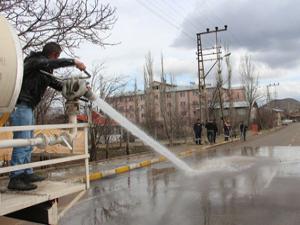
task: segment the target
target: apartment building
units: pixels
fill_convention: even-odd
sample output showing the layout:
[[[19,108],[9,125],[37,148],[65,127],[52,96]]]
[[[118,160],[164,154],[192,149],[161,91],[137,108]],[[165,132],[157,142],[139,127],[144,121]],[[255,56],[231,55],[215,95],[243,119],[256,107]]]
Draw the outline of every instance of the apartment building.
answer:
[[[199,97],[198,85],[185,86],[181,86],[166,84],[160,82],[154,81],[150,89],[145,92],[143,91],[129,92],[109,98],[108,102],[127,118],[132,121],[139,124],[143,124],[146,122],[146,118],[150,112],[158,124],[163,122],[164,118],[170,119],[172,116],[177,120],[190,127],[200,116]],[[216,87],[207,87],[207,99],[209,119],[213,119],[220,120],[222,115],[220,106],[222,106],[223,115],[225,119],[231,119],[235,123],[245,119],[249,105],[246,101],[244,88],[241,87],[229,89],[221,88],[219,93]],[[220,95],[221,97],[222,105],[220,103]],[[202,102],[202,108],[204,107],[204,103]]]

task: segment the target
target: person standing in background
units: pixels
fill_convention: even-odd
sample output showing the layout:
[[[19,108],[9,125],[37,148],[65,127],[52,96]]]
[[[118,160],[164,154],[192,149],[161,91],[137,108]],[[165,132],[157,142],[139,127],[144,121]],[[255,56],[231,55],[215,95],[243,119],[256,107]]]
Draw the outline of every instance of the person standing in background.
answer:
[[[202,127],[202,123],[201,123],[199,118],[195,124],[194,124],[193,128],[195,136],[195,143],[199,145],[203,144],[201,143]]]
[[[213,126],[214,133],[213,138],[213,143],[216,143],[216,139],[218,131],[218,126],[217,128],[216,120],[214,119],[212,124]]]

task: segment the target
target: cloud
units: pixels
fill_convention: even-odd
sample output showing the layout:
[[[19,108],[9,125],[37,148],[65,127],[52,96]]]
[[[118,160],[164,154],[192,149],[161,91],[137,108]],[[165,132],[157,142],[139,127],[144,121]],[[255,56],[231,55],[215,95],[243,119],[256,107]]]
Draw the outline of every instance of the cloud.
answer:
[[[286,68],[295,67],[299,61],[298,50],[300,47],[300,31],[299,27],[300,21],[299,10],[300,6],[300,2],[291,0],[279,1],[281,0],[267,0],[263,1],[257,0],[212,0],[208,1],[202,1],[197,3],[194,11],[187,17],[183,23],[183,31],[174,41],[173,46],[189,48],[195,48],[195,43],[184,34],[191,29],[191,21],[198,24],[198,32],[205,31],[206,27],[214,28],[216,24],[221,26],[228,24],[228,30],[219,35],[223,41],[228,43],[232,49],[244,48],[251,52],[255,53],[257,59],[267,64],[273,68]]]
[[[164,69],[167,74],[171,74],[175,76],[178,76],[186,74],[191,74],[196,75],[196,60],[192,61],[191,61],[187,59],[181,59],[173,57],[169,57],[171,58],[167,58],[164,60],[164,64],[165,68]]]
[[[299,85],[300,87],[300,82],[292,82],[290,81],[284,82],[285,81],[281,82],[276,90],[276,93],[279,99],[288,97],[296,99],[300,101],[300,92]]]

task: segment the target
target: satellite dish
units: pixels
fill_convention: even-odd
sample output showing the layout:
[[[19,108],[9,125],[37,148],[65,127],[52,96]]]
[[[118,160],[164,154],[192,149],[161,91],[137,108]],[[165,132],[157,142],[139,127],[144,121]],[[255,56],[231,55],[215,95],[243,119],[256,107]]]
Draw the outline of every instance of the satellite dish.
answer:
[[[23,75],[23,58],[21,46],[17,35],[15,31],[8,22],[5,17],[0,15],[0,69],[0,118],[2,114],[1,112],[11,112],[14,108],[21,88]]]

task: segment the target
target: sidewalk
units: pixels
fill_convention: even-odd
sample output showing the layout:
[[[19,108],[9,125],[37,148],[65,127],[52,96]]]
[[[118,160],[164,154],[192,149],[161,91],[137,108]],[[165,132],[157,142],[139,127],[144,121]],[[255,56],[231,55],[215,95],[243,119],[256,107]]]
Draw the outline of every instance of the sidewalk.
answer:
[[[167,161],[165,157],[161,156],[153,150],[153,151],[149,153],[139,154],[124,156],[95,163],[91,163],[90,168],[90,181],[97,180],[102,179],[102,178],[130,171],[131,170],[147,166],[157,163]],[[210,148],[229,143],[236,142],[240,140],[239,138],[225,142],[223,135],[217,137],[216,144],[209,144],[197,145],[192,143],[191,141],[186,144],[179,145],[168,148],[169,150],[181,158],[187,157],[192,155],[193,153],[205,150]],[[64,169],[61,171],[49,172],[49,179],[58,180],[65,180],[66,178],[72,180],[83,180],[85,176],[84,169],[83,167],[72,168]]]
[[[131,170],[151,165],[157,163],[167,161],[165,157],[161,156],[153,150],[152,153],[141,154],[125,156],[120,158],[107,160],[103,162],[98,163],[94,165],[90,165],[90,181],[101,179],[105,177],[127,172]],[[241,141],[239,136],[228,141],[224,141],[224,135],[219,135],[216,140],[216,144],[210,144],[206,143],[202,145],[197,145],[191,142],[187,142],[187,144],[183,144],[167,148],[172,152],[181,158],[187,157],[192,155],[193,153],[209,149],[217,146]],[[278,127],[268,130],[263,130],[257,133],[254,133],[250,131],[247,132],[247,139],[251,140],[258,136],[268,134],[276,131],[284,127]],[[80,179],[83,179],[83,174]]]

